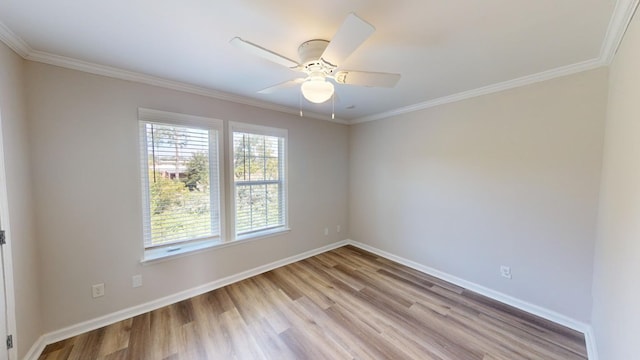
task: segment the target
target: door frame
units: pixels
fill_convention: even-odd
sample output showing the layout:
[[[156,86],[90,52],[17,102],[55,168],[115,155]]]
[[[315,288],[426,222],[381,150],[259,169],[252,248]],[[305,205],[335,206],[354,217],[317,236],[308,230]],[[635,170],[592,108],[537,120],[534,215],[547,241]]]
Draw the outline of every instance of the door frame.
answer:
[[[7,335],[13,335],[13,347],[8,352],[8,358],[11,360],[17,360],[17,350],[18,340],[16,332],[15,302],[12,254],[12,235],[10,227],[10,217],[8,203],[4,149],[2,112],[0,108],[0,224],[5,232],[6,244],[2,246],[2,261],[4,273],[5,302],[6,310]],[[0,347],[5,346],[5,339],[0,339]],[[2,285],[0,278],[0,286]]]

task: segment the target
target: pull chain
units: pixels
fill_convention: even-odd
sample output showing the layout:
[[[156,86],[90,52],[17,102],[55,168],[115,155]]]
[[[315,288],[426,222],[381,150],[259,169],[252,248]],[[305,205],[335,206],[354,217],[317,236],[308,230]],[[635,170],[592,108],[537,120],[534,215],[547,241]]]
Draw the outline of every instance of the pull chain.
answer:
[[[331,117],[333,121],[335,118],[335,91],[334,94],[332,96],[332,117]]]
[[[300,117],[303,117],[302,104],[302,95],[300,91],[299,94],[299,106],[300,112],[299,110]]]

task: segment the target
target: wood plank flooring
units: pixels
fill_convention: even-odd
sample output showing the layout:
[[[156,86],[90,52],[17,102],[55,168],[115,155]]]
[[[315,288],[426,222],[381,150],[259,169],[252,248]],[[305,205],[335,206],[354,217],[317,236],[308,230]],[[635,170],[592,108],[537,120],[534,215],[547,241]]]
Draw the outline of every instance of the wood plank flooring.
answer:
[[[147,359],[430,359],[446,360],[587,359],[585,342],[582,334],[500,303],[438,279],[351,246],[345,246],[166,307],[46,346],[39,360],[68,359],[132,360]]]

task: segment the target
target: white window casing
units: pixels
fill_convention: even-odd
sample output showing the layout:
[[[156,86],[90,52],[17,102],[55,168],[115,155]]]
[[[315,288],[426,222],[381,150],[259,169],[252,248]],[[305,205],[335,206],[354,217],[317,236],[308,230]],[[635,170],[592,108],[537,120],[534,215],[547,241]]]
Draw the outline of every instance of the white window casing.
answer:
[[[230,122],[229,127],[229,162],[231,167],[229,176],[232,194],[230,232],[236,240],[242,240],[266,236],[289,230],[288,220],[287,159],[288,133],[286,129],[275,128],[242,123]]]
[[[140,139],[140,168],[142,189],[144,254],[143,261],[149,261],[215,246],[225,242],[225,223],[223,173],[223,121],[215,119],[139,108]]]

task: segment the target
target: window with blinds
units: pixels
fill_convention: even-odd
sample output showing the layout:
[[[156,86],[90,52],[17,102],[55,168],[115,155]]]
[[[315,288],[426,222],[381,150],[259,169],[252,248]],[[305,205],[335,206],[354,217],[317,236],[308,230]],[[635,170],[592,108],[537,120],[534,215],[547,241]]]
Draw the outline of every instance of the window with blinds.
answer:
[[[176,123],[164,123],[148,121],[141,121],[141,140],[144,217],[143,233],[145,249],[165,248],[179,249],[181,244],[214,240],[221,241],[220,181],[219,170],[219,129],[200,126],[193,126],[176,115]],[[162,113],[164,120],[168,113]],[[191,121],[195,117],[188,117]]]
[[[283,229],[287,227],[286,188],[286,130],[236,124],[232,129],[233,172],[235,232],[237,238],[245,238]]]

